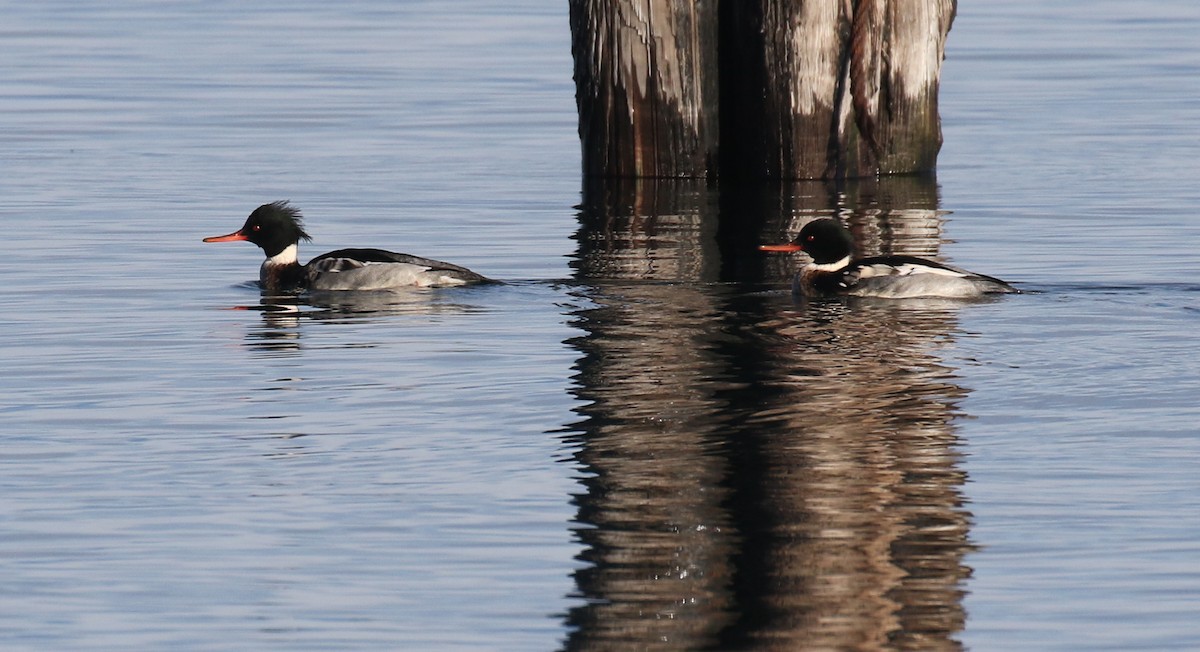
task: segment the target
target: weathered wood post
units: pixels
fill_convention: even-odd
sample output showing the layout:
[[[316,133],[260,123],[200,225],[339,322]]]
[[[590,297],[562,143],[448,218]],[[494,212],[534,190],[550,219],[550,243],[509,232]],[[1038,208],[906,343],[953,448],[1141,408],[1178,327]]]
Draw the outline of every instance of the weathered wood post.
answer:
[[[583,166],[585,176],[636,177],[702,177],[716,172],[717,104],[717,12],[713,3],[696,0],[569,0],[580,136],[584,143]]]
[[[936,100],[945,40],[957,8],[955,0],[570,0],[572,42],[585,176],[808,178],[839,178],[928,171],[934,169],[942,140]]]

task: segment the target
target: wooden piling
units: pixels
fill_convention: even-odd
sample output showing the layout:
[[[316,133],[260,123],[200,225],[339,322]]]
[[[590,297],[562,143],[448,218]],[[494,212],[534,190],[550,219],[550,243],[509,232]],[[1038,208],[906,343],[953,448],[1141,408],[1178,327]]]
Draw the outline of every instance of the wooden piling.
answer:
[[[570,0],[570,14],[580,133],[583,143],[583,168],[586,176],[633,177],[704,177],[715,171],[717,126],[716,59],[716,10],[709,2],[664,0]]]
[[[858,177],[931,171],[942,142],[936,95],[945,42],[957,6],[953,0],[570,0],[571,23],[584,175],[610,177],[738,177],[786,179]]]

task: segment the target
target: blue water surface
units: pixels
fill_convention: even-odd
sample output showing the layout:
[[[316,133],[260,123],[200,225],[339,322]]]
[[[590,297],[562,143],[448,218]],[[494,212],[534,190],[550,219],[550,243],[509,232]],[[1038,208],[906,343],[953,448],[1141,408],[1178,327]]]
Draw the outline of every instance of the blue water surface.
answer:
[[[945,142],[936,179],[777,186],[765,202],[683,182],[630,191],[653,202],[599,199],[581,184],[567,3],[154,3],[131,0],[91,6],[46,2],[9,6],[0,34],[0,271],[0,647],[7,649],[715,649],[761,647],[860,649],[1193,649],[1200,646],[1200,475],[1200,367],[1200,233],[1194,129],[1200,121],[1200,10],[1181,0],[1149,5],[1110,2],[959,4],[939,92]],[[796,303],[786,291],[787,258],[764,262],[779,278],[732,284],[710,218],[715,211],[766,212],[764,238],[785,235],[813,215],[843,216],[871,248],[932,255],[1015,282],[1029,293],[981,303]],[[256,205],[284,198],[301,207],[314,240],[301,258],[345,246],[376,246],[461,263],[506,284],[352,297],[268,298],[253,285],[262,254],[249,244],[204,245],[200,238],[234,231]]]

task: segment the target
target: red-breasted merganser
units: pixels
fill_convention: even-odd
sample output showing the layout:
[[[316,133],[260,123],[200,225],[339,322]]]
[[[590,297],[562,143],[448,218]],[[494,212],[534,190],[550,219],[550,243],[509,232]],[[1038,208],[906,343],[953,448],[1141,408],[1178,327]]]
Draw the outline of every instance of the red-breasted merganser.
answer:
[[[794,277],[793,293],[809,297],[853,296],[889,298],[969,298],[1001,293],[1020,293],[1018,289],[999,279],[975,273],[933,261],[912,256],[898,255],[853,258],[853,236],[837,219],[825,218],[807,223],[791,243],[779,245],[761,245],[763,251],[789,252],[804,251],[813,261],[803,266]]]
[[[440,261],[378,249],[365,248],[343,249],[323,254],[302,265],[297,262],[298,242],[312,240],[304,229],[300,212],[286,201],[277,201],[259,207],[251,213],[240,230],[227,235],[204,238],[204,242],[248,241],[262,248],[267,258],[260,268],[260,285],[265,290],[275,292],[299,292],[307,290],[378,290],[408,287],[438,287],[495,282],[464,267]]]

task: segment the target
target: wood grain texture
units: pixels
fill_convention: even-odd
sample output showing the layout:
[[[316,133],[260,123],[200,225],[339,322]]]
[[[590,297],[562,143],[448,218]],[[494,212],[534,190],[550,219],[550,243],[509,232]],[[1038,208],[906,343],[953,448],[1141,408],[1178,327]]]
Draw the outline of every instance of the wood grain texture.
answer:
[[[956,10],[956,0],[723,0],[571,0],[571,20],[584,174],[588,176],[797,178],[833,178],[921,172],[933,170],[942,140],[936,97],[946,38]]]

